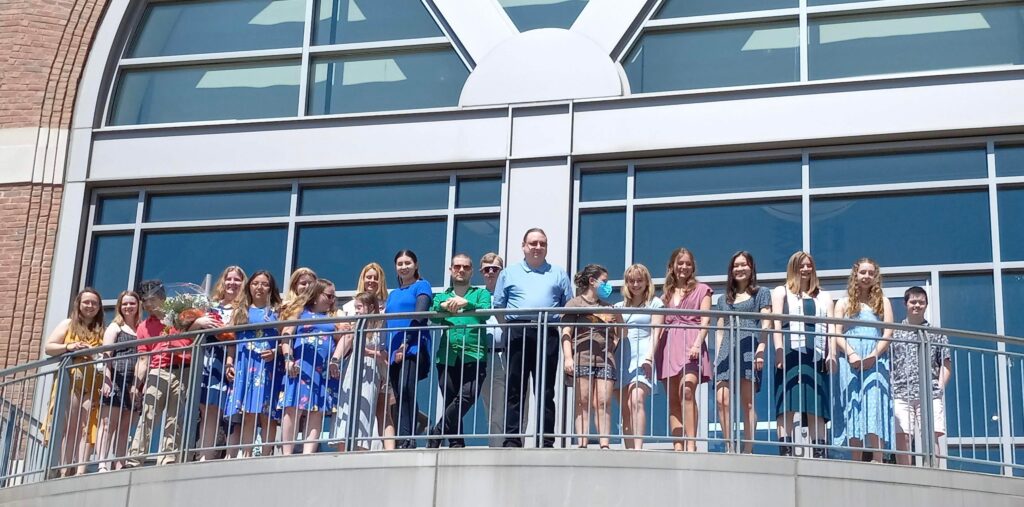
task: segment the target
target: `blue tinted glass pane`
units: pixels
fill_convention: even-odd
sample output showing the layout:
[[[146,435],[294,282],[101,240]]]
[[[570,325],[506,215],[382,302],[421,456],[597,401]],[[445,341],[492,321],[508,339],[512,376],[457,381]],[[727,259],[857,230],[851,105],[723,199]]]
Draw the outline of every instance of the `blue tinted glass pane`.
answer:
[[[456,203],[457,208],[479,207],[500,206],[501,198],[501,189],[502,181],[499,177],[492,179],[458,179]]]
[[[646,209],[635,212],[633,254],[634,262],[645,264],[657,277],[666,264],[669,253],[678,246],[685,246],[694,252],[699,269],[698,274],[726,274],[728,259],[738,250],[749,250],[755,258],[759,272],[784,272],[790,255],[801,248],[801,205],[798,201],[668,209]]]
[[[287,237],[287,228],[267,228],[262,229],[156,232],[146,234],[143,239],[142,267],[140,280],[156,278],[168,283],[190,283],[201,284],[208,273],[215,279],[224,268],[230,265],[240,265],[248,274],[260,270],[268,270],[277,278],[279,286],[282,285]]]
[[[1016,447],[1014,453],[1014,463],[1019,466],[1014,469],[1013,473],[1015,477],[1024,477],[1024,447]]]
[[[1024,35],[1024,8],[1016,6],[935,9],[814,19],[810,21],[809,65],[810,79],[817,79],[1005,64],[1020,64],[1024,59],[1024,46],[1019,42]]]
[[[383,41],[444,36],[421,0],[318,0],[317,18],[314,28],[314,44],[338,44]]]
[[[615,171],[613,172],[598,172],[582,173],[580,176],[580,201],[586,201],[617,200],[626,198],[626,181],[627,177],[625,171]]]
[[[964,446],[954,446],[950,445],[949,452],[948,469],[982,473],[998,475],[1002,473],[1002,467],[998,465],[989,465],[982,463],[968,462],[956,458],[961,458],[991,462],[997,463],[1002,461],[1002,453],[1000,448],[996,447],[963,445]]]
[[[950,437],[965,436],[999,436],[997,384],[996,359],[994,353],[953,348],[952,353],[952,377],[946,391],[947,432]],[[996,332],[994,285],[992,276],[975,274],[963,275],[940,275],[939,286],[941,297],[940,313],[942,325],[946,328],[992,333]],[[951,344],[986,349],[996,349],[994,343],[954,336],[949,336]]]
[[[413,109],[456,106],[464,84],[469,74],[467,68],[452,48],[442,50],[326,58],[315,60],[313,81],[310,92],[309,113],[313,115]]]
[[[98,198],[94,222],[98,225],[134,223],[136,218],[138,198],[135,194],[127,197],[114,197]]]
[[[445,181],[433,182],[399,183],[367,185],[358,185],[342,187],[310,187],[302,189],[299,212],[304,215],[378,212],[391,211],[430,210],[444,209],[448,207],[449,182]]]
[[[1004,325],[1004,331],[1006,335],[1015,337],[1024,338],[1024,311],[1021,311],[1021,306],[1024,305],[1024,272],[1018,271],[1013,272],[1004,272],[1002,279],[1003,283]]]
[[[541,28],[570,28],[587,4],[588,0],[553,0],[535,1],[525,0],[499,0],[509,17],[521,32]]]
[[[1020,223],[1020,218],[1024,216],[1024,188],[1010,188],[998,190],[998,201],[1000,225],[1000,245],[1002,260],[1007,261],[1024,260],[1024,228]]]
[[[635,177],[635,197],[644,198],[772,190],[797,189],[801,187],[801,162],[797,160],[750,164],[691,167],[666,167],[637,170]]]
[[[297,116],[299,95],[299,62],[286,63],[228,64],[201,65],[181,67],[123,71],[116,90],[111,121],[115,125],[125,125],[213,120],[246,119]]]
[[[627,56],[624,67],[634,93],[719,87],[795,81],[799,80],[799,30],[797,22],[790,22],[695,29],[680,31],[647,33]]]
[[[472,283],[476,285],[481,285],[485,282],[479,272],[479,260],[486,252],[498,252],[500,223],[498,216],[493,217],[473,218],[461,218],[456,221],[455,230],[455,243],[453,251],[457,253],[464,253],[470,256],[473,262],[474,268]],[[436,283],[440,284],[443,279],[437,279]]]
[[[666,0],[656,16],[654,16],[658,19],[723,13],[742,12],[786,8],[797,8],[799,3],[795,0]]]
[[[875,259],[882,267],[893,266],[991,261],[991,239],[987,192],[959,192],[959,193],[817,199],[811,201],[811,246],[819,269],[848,269],[855,259],[865,256]]]
[[[131,57],[145,57],[223,52],[293,47],[301,47],[304,27],[305,0],[218,0],[214,1],[167,2],[153,3],[148,7],[138,33],[129,52]]]
[[[122,291],[130,286],[129,273],[132,251],[133,235],[129,234],[119,235],[95,236],[92,244],[86,285],[95,288],[105,299],[114,299]]]
[[[264,190],[215,193],[153,195],[149,197],[146,210],[146,222],[240,218],[288,216],[290,207],[290,190],[286,189]]]
[[[591,263],[603,265],[608,271],[611,279],[621,279],[625,264],[625,241],[626,217],[624,209],[614,211],[588,212],[580,212],[577,270]]]
[[[1011,423],[1014,436],[1024,436],[1024,342],[1017,341],[1006,345],[1007,355],[1009,386],[1012,415]],[[1004,272],[1002,276],[1004,333],[1009,336],[1024,339],[1024,313],[1019,310],[1024,298],[1024,272]]]
[[[297,234],[296,255],[295,265],[310,267],[321,276],[333,280],[339,290],[355,290],[359,273],[363,266],[371,262],[377,262],[386,270],[388,288],[394,288],[396,277],[393,259],[398,250],[409,249],[417,254],[421,277],[439,286],[444,280],[444,270],[448,263],[445,257],[446,221],[440,221],[352,224],[324,226],[308,226],[300,228]]]
[[[995,151],[996,159],[996,171],[998,176],[1020,176],[1024,175],[1024,146],[997,146]]]
[[[961,150],[843,157],[812,158],[810,162],[810,187],[823,187],[923,181],[976,178],[985,178],[987,174],[986,149],[981,148]]]

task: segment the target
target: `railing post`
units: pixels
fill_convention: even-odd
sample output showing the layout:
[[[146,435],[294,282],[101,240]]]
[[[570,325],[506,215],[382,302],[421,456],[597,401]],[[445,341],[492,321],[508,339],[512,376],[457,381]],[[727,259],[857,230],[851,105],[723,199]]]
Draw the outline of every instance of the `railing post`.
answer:
[[[56,394],[53,398],[53,406],[47,408],[52,411],[52,417],[45,418],[50,426],[49,431],[49,441],[45,451],[43,476],[44,480],[48,478],[55,465],[54,460],[60,462],[62,454],[58,450],[63,439],[66,414],[63,405],[70,386],[67,373],[67,369],[72,363],[70,358],[66,356],[60,362],[54,375],[55,380],[52,388],[56,390]],[[44,432],[48,428],[43,428]]]
[[[345,433],[342,437],[345,451],[350,452],[355,448],[356,436],[356,424],[360,407],[359,403],[365,366],[363,363],[365,355],[365,327],[366,321],[365,317],[359,316],[356,322],[356,328],[353,343],[353,348],[349,366],[342,373],[342,381],[344,383],[347,371],[353,371],[348,399],[349,407],[348,420]],[[373,431],[376,408],[374,403],[370,406],[371,418],[370,432]],[[343,413],[339,413],[337,417],[342,417]]]
[[[546,396],[545,387],[547,381],[546,372],[548,333],[548,311],[541,311],[537,317],[538,327],[536,349],[537,355],[535,372],[533,381],[535,386],[535,407],[531,407],[535,414],[537,423],[534,428],[533,437],[536,448],[543,448],[544,429],[546,420],[544,410]],[[522,409],[519,414],[522,420]],[[523,378],[524,385],[527,380]]]
[[[932,394],[931,344],[926,332],[919,329],[916,334],[918,343],[919,381],[920,417],[920,446],[923,458],[923,465],[930,468],[936,467],[938,461],[935,459]]]
[[[732,453],[738,454],[740,450],[742,432],[738,431],[740,420],[740,380],[742,376],[742,348],[738,335],[738,318],[734,315],[729,315],[727,321],[727,329],[731,350],[726,351],[729,355],[729,396],[729,405],[730,431],[728,435],[723,435],[729,444]],[[716,382],[715,378],[717,371],[713,366],[712,379],[710,389],[716,391]],[[717,392],[713,394],[717,401]],[[720,345],[717,349],[722,350]]]
[[[191,345],[191,357],[189,375],[185,389],[185,412],[181,418],[179,424],[185,426],[180,432],[182,440],[179,444],[179,463],[188,463],[189,453],[195,441],[198,428],[199,395],[197,391],[201,389],[203,372],[205,364],[204,351],[202,347],[205,335],[200,334],[196,336]],[[173,409],[165,401],[165,417],[167,411]],[[164,393],[164,400],[168,397],[169,393]],[[148,447],[151,442],[145,442]],[[186,380],[179,378],[179,382]],[[170,369],[173,373],[173,364]],[[158,448],[159,453],[164,451]],[[153,422],[155,428],[157,421]]]
[[[10,463],[12,456],[12,451],[16,425],[15,420],[17,416],[17,408],[14,403],[10,403],[7,413],[6,424],[4,428],[2,451],[0,451],[0,475],[3,479],[0,487],[6,487],[8,482],[7,476],[10,470]]]

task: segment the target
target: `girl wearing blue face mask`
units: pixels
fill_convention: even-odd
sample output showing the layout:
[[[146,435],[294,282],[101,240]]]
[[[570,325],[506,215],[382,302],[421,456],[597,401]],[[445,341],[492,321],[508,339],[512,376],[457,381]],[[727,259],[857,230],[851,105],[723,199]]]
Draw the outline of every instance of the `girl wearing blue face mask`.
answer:
[[[622,323],[621,315],[591,312],[568,313],[562,317],[561,341],[565,376],[575,379],[575,427],[580,448],[587,448],[590,431],[590,420],[591,408],[596,414],[597,429],[601,448],[609,448],[609,436],[611,429],[611,419],[610,406],[614,385],[619,377],[615,359],[618,342],[618,328],[607,326],[611,323]],[[612,292],[606,268],[591,263],[574,276],[574,282],[577,296],[566,303],[566,308],[609,308],[613,306],[605,300]]]

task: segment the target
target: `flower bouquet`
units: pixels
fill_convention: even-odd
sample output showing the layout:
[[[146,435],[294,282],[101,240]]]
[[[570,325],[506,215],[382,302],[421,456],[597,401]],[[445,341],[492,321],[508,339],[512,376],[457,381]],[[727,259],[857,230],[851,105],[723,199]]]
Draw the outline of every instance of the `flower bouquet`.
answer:
[[[163,323],[182,332],[188,331],[195,321],[202,316],[206,315],[211,306],[203,288],[192,284],[175,284],[172,289],[177,293],[165,300],[162,308],[165,315]]]
[[[216,339],[220,341],[233,341],[237,338],[234,332],[221,332],[215,334]],[[228,324],[224,321],[220,313],[216,311],[209,311],[208,314],[219,326],[224,326]]]

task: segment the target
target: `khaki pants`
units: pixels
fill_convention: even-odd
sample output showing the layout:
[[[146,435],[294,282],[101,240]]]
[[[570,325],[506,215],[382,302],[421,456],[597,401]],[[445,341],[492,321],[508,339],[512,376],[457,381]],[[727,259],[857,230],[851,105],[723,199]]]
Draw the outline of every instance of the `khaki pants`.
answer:
[[[126,464],[131,467],[141,465],[139,457],[149,454],[153,427],[163,414],[164,418],[163,431],[161,435],[159,452],[164,453],[157,458],[157,464],[175,463],[182,438],[181,423],[184,417],[187,389],[191,371],[188,366],[178,367],[151,369],[147,375],[142,408],[142,415],[131,444]]]

